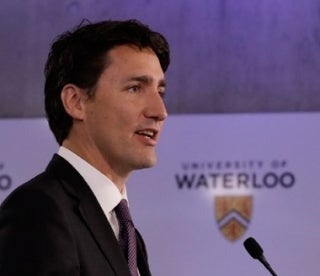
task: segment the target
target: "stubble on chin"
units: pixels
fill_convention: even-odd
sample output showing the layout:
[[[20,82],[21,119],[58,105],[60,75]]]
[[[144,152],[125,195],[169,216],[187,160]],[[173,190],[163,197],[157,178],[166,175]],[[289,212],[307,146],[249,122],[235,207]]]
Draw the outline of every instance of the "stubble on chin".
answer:
[[[157,162],[157,157],[155,154],[154,156],[146,158],[144,160],[140,160],[135,164],[136,166],[135,165],[135,170],[146,169],[151,168],[155,166]]]

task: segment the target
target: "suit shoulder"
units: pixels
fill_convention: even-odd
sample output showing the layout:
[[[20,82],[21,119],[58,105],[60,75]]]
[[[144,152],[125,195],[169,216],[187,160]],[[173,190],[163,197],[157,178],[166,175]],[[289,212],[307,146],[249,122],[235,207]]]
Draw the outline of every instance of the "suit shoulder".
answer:
[[[64,194],[59,180],[54,178],[45,172],[43,172],[25,183],[24,183],[11,192],[1,205],[0,212],[8,208],[15,209],[15,208],[19,209],[21,213],[31,210],[44,211],[50,209],[54,207],[58,207],[59,201]]]
[[[18,199],[24,202],[24,198],[31,203],[30,198],[36,201],[41,201],[42,198],[45,198],[50,201],[51,200],[61,201],[67,194],[73,191],[72,188],[65,190],[66,186],[72,187],[76,186],[73,184],[83,183],[84,181],[76,170],[65,160],[61,157],[55,154],[52,159],[49,163],[45,171],[39,174],[28,181],[22,184],[13,190],[5,200],[1,206],[8,204],[8,202],[16,201]],[[63,184],[67,183],[67,185]]]

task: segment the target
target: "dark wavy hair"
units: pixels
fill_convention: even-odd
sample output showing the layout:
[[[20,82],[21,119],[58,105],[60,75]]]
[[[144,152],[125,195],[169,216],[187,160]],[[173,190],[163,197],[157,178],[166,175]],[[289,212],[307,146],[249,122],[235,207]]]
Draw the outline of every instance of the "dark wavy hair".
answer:
[[[169,46],[167,40],[160,33],[153,31],[147,26],[136,20],[127,20],[125,21],[104,21],[96,23],[92,23],[84,21],[72,31],[68,31],[59,36],[53,43],[49,53],[45,68],[45,108],[48,121],[50,127],[59,145],[67,137],[72,126],[72,118],[68,115],[63,106],[60,95],[64,86],[69,83],[73,84],[87,91],[88,98],[94,98],[94,88],[100,76],[107,66],[108,62],[107,55],[108,51],[117,46],[124,45],[130,45],[135,46],[141,49],[146,48],[151,48],[157,56],[163,71],[167,71],[170,61]]]

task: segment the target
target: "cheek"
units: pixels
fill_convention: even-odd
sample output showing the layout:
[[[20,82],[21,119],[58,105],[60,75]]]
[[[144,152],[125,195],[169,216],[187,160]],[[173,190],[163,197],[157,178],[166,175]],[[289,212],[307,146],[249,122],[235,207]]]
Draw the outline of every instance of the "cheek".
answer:
[[[107,129],[111,133],[117,133],[117,135],[121,135],[121,137],[131,137],[135,129],[135,125],[137,121],[136,116],[135,114],[129,112],[127,109],[123,108],[119,108],[117,109],[113,109],[112,112],[108,112],[104,114],[104,117],[103,122]]]
[[[116,120],[120,121],[125,124],[129,124],[134,122],[137,121],[138,115],[139,117],[138,107],[137,105],[130,103],[124,103],[120,106],[114,107],[112,113],[114,115],[115,119]]]
[[[111,133],[117,133],[121,132],[121,135],[126,135],[122,137],[124,137],[132,134],[136,125],[137,125],[139,116],[138,107],[139,105],[124,99],[114,99],[109,97],[109,99],[101,99],[97,101],[95,106],[93,106],[88,115],[90,116],[90,124],[96,125],[95,128],[99,128],[106,130],[107,134],[111,135]],[[128,132],[127,134],[124,132]]]

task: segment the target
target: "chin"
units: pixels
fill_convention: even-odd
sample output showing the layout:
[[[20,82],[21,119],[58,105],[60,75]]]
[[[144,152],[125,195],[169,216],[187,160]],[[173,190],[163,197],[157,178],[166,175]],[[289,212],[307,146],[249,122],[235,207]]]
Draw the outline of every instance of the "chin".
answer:
[[[149,157],[151,158],[147,158],[143,160],[140,160],[140,162],[137,162],[136,170],[137,169],[141,169],[152,168],[157,162],[157,161],[156,157],[151,157],[153,158]]]

